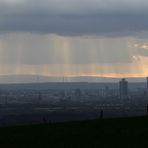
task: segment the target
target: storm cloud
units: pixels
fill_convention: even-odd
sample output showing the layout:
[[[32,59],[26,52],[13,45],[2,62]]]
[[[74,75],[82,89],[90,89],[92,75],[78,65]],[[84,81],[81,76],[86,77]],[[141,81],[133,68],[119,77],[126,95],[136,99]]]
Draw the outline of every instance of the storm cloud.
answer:
[[[148,2],[145,0],[90,0],[41,0],[0,0],[0,33],[11,32],[20,32],[43,33],[49,33],[63,35],[109,35],[119,35],[123,36],[132,35],[138,32],[148,31],[148,18],[147,20],[148,12]]]

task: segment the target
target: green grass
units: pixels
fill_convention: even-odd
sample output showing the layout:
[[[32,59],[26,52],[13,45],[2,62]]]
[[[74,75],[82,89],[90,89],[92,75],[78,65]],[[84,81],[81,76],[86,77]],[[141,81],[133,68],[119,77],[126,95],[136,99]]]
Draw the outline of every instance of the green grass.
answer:
[[[10,127],[0,128],[0,148],[12,148],[10,147],[19,148],[111,148],[109,147],[116,148],[114,147],[123,148],[148,148],[148,117],[136,117],[134,118],[112,119],[88,121],[72,122],[63,123],[49,124],[38,125],[22,126]]]

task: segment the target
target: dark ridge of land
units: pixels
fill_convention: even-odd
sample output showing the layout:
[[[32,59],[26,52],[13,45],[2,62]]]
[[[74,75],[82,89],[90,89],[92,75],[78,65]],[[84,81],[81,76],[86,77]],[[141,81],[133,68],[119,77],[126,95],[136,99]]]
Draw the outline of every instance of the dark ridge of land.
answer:
[[[11,147],[18,148],[116,148],[114,147],[121,148],[148,148],[148,117],[134,117],[132,118],[109,119],[100,120],[84,121],[77,122],[55,123],[41,124],[37,125],[19,126],[0,128],[0,147],[3,148],[13,148]]]
[[[98,82],[100,83],[104,82],[107,83],[105,82],[116,83],[114,82],[118,83],[121,78],[115,77],[103,77],[99,76],[101,77],[89,76],[68,76],[63,78],[61,75],[61,77],[55,76],[50,76],[34,75],[0,75],[0,83],[3,84],[12,84],[29,83],[35,83],[58,82],[96,82],[94,83]],[[146,81],[146,77],[126,77],[126,79],[130,82],[143,82],[145,83]]]

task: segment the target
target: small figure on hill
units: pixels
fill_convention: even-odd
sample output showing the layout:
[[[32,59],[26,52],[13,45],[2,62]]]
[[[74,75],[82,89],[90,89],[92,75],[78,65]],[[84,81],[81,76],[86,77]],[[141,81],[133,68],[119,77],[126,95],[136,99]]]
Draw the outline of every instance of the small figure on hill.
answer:
[[[46,124],[47,122],[46,118],[44,116],[43,118],[43,123]]]
[[[103,110],[101,110],[100,113],[100,118],[102,121],[103,117]]]
[[[147,106],[147,117],[148,115],[148,104]]]

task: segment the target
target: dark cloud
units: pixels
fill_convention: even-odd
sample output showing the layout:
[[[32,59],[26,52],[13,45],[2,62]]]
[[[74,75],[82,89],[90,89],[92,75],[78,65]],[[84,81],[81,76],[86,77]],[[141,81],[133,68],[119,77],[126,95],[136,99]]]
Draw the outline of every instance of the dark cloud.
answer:
[[[124,36],[133,34],[137,32],[148,31],[148,18],[147,20],[148,13],[147,9],[148,3],[143,0],[139,1],[131,0],[123,2],[118,0],[103,1],[101,0],[95,0],[89,1],[85,0],[60,0],[62,1],[56,0],[41,0],[43,1],[35,0],[26,0],[22,1],[14,0],[2,0],[0,3],[0,33],[7,32],[22,32],[45,33],[49,33],[65,35],[122,35]]]

